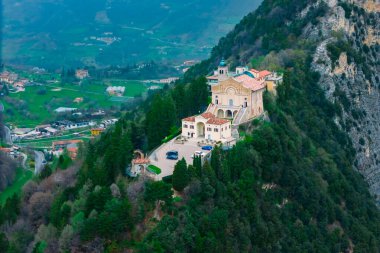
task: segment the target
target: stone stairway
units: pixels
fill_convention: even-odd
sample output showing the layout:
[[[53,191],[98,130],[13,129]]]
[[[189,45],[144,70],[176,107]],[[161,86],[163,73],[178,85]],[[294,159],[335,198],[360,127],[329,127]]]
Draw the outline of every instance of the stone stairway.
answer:
[[[244,117],[245,113],[246,115],[247,109],[248,108],[241,108],[238,113],[234,118],[232,124],[235,125],[239,125]]]
[[[216,106],[213,104],[209,104],[209,105],[206,111],[211,113],[214,114],[215,114]]]

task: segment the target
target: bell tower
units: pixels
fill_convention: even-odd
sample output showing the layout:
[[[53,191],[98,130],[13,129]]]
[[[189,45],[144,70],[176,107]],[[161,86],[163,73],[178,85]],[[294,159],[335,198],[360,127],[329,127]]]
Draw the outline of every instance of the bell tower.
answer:
[[[221,81],[227,79],[228,75],[228,68],[227,64],[226,64],[224,59],[222,59],[219,64],[218,69],[218,80]]]

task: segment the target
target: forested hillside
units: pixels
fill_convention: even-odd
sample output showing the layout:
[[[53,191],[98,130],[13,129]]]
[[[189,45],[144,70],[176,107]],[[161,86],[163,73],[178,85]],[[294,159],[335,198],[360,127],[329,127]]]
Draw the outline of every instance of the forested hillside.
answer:
[[[320,19],[332,11],[327,3],[308,0],[297,1],[265,0],[257,11],[247,16],[213,51],[212,58],[191,69],[183,81],[152,96],[143,104],[122,117],[115,127],[85,147],[74,164],[65,170],[59,170],[49,177],[28,183],[19,198],[12,199],[17,219],[12,215],[7,226],[2,225],[1,252],[77,252],[297,252],[380,252],[380,213],[366,183],[354,166],[356,152],[349,136],[334,121],[342,112],[341,104],[329,102],[319,84],[321,75],[312,70],[313,56],[319,40],[306,40],[304,29],[319,25]],[[269,116],[267,120],[256,120],[239,130],[246,136],[230,151],[214,148],[210,162],[201,166],[199,159],[194,159],[194,164],[186,164],[183,160],[178,162],[173,177],[156,183],[142,177],[133,181],[124,176],[126,166],[132,158],[132,151],[137,148],[148,152],[161,143],[166,136],[176,131],[182,117],[203,111],[208,102],[207,87],[204,77],[223,56],[233,65],[249,63],[253,67],[284,71],[284,82],[278,89],[278,97],[265,94],[265,107]]]

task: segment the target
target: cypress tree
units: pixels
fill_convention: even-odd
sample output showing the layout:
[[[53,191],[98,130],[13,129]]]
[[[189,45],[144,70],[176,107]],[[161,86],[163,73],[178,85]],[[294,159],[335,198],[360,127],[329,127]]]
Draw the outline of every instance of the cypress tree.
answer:
[[[178,191],[181,191],[188,185],[189,181],[189,175],[186,162],[184,158],[182,158],[175,166],[172,179],[173,188]]]

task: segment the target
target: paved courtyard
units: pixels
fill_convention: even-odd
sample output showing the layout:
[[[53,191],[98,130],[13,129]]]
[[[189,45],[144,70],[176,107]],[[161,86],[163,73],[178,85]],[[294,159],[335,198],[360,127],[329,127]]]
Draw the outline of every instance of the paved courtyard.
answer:
[[[174,139],[169,142],[161,146],[156,150],[149,156],[150,163],[160,168],[162,172],[160,175],[155,176],[155,180],[160,180],[164,177],[173,174],[175,164],[179,161],[177,160],[170,160],[166,159],[166,152],[173,150],[178,151],[178,159],[180,160],[185,157],[187,164],[192,164],[194,160],[190,157],[196,151],[201,151],[201,147],[199,147],[197,143],[200,139],[191,139],[187,141],[183,144],[174,143]],[[203,151],[206,155],[212,151]]]

